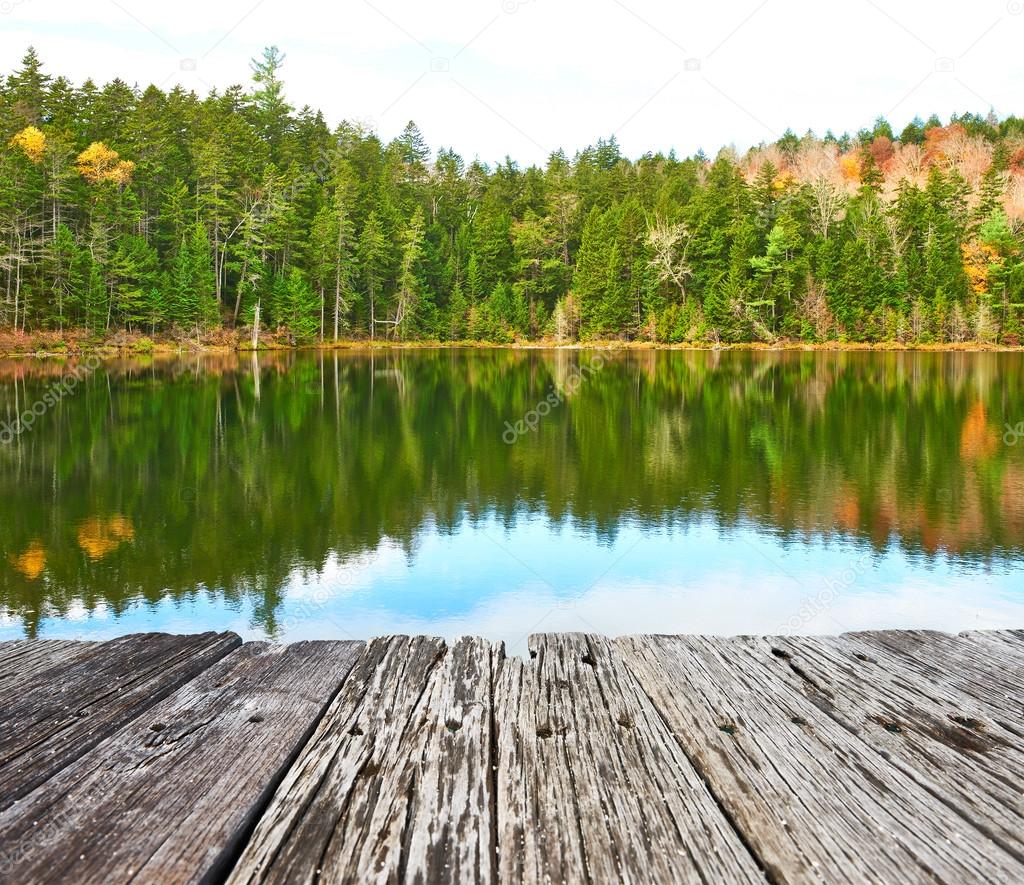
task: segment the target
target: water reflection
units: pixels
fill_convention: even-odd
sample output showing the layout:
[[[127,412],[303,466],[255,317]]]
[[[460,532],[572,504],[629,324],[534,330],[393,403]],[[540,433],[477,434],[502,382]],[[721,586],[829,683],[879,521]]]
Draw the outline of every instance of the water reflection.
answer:
[[[442,351],[201,357],[115,361],[90,374],[0,451],[0,635],[107,635],[139,629],[230,629],[287,639],[391,632],[476,632],[513,642],[532,629],[590,629],[603,631],[826,632],[864,627],[925,626],[948,628],[1024,625],[1024,446],[1005,442],[1003,428],[1024,419],[1024,360],[1017,354],[939,354],[647,352],[599,355],[570,351]],[[0,362],[0,421],[14,422],[70,369],[53,361]]]

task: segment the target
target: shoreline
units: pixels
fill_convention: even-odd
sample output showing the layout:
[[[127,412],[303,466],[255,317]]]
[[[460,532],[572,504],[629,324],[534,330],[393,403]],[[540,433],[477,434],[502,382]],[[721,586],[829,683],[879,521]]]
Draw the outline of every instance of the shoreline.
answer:
[[[850,342],[819,342],[787,341],[774,343],[754,342],[725,343],[705,342],[668,343],[658,342],[603,340],[568,342],[545,340],[503,343],[480,341],[441,341],[437,340],[391,341],[352,339],[296,345],[268,342],[256,348],[246,344],[202,343],[198,344],[141,339],[137,341],[85,343],[77,341],[73,347],[51,348],[44,346],[13,349],[0,346],[0,359],[53,359],[98,355],[106,360],[126,357],[305,352],[475,349],[480,350],[556,350],[579,351],[596,350],[626,352],[671,351],[719,352],[726,351],[757,352],[840,352],[1023,353],[1024,347],[976,342],[952,343]]]

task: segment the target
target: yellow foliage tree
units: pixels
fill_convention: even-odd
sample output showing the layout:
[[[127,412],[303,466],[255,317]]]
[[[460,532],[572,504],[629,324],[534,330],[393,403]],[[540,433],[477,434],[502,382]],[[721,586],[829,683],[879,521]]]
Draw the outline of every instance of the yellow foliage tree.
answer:
[[[44,156],[46,141],[44,133],[36,127],[30,125],[14,135],[9,142],[11,146],[20,149],[32,163],[40,163]]]
[[[123,187],[129,182],[135,166],[133,162],[120,159],[118,152],[110,148],[101,142],[94,142],[79,154],[76,161],[76,166],[80,174],[90,183],[111,182]]]
[[[787,188],[796,183],[796,177],[790,172],[781,172],[776,176],[772,182],[773,191],[780,193],[786,190]]]
[[[991,265],[1000,263],[1000,257],[997,249],[989,244],[975,240],[961,245],[962,262],[964,271],[968,278],[972,291],[978,295],[988,294],[989,284],[989,276]]]
[[[839,161],[841,173],[843,177],[846,181],[859,182],[861,175],[861,159],[855,154],[849,153],[842,156]]]

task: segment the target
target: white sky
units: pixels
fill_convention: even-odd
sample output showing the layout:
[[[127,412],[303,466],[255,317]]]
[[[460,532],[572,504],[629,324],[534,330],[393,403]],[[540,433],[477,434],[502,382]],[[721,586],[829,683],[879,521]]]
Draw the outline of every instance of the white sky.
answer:
[[[123,0],[0,0],[0,48],[5,72],[14,68],[29,43],[37,47],[50,73],[103,82],[115,76],[143,85],[180,83],[199,92],[248,80],[248,59],[272,42],[288,54],[283,74],[290,103],[321,108],[332,125],[345,118],[370,122],[388,139],[414,118],[433,148],[451,145],[467,158],[494,162],[508,154],[522,163],[542,162],[550,150],[563,146],[569,153],[614,132],[627,156],[674,148],[681,156],[734,143],[740,150],[785,131],[855,131],[885,114],[897,131],[916,115],[970,111],[1024,114],[1016,99],[1022,92],[1024,0],[980,0],[970,3],[911,0],[745,0],[717,3],[656,0],[438,0],[344,0],[336,5],[305,0],[179,0],[173,4]]]

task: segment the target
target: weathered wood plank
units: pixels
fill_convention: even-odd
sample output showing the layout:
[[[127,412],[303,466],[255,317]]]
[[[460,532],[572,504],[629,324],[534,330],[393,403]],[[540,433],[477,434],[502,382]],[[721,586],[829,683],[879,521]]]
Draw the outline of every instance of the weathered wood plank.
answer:
[[[1000,643],[1005,654],[1018,659],[1024,659],[1024,630],[969,630],[958,633],[956,639],[965,640],[979,640]]]
[[[73,640],[15,640],[0,644],[0,693],[6,694],[16,686],[41,680],[46,670],[63,664],[75,658],[88,654],[99,643],[91,642],[80,642]]]
[[[498,878],[503,883],[616,881],[651,882],[764,881],[764,876],[654,708],[621,663],[614,647],[605,639],[574,634],[531,636],[531,660],[508,659],[497,662],[495,680],[496,695]]]
[[[79,641],[72,639],[17,639],[0,642],[0,665],[4,666],[23,657],[27,654],[35,656],[37,660],[42,661],[50,657],[56,656],[61,650],[83,650],[98,643],[94,642]]]
[[[223,659],[0,814],[0,841],[6,848],[15,881],[64,881],[104,883],[130,880],[169,883],[222,879],[286,768],[344,680],[364,645],[356,642],[316,642],[282,647],[250,642]],[[36,840],[37,824],[47,827],[47,839]]]
[[[462,639],[449,649],[440,639],[392,637],[372,641],[348,682],[281,785],[230,878],[231,882],[278,882],[345,881],[490,882],[495,860],[490,817],[493,801],[490,785],[490,645],[479,639]]]
[[[404,870],[406,880],[428,882],[492,882],[494,862],[492,815],[494,810],[492,745],[493,703],[491,688],[492,645],[482,639],[466,637],[458,640],[449,650],[434,680],[426,704],[426,716],[433,716],[432,728],[424,740],[416,788],[408,816],[410,830]]]
[[[863,652],[864,645],[846,637],[828,638],[783,637],[747,641],[760,647],[761,655],[773,654],[781,667],[789,667],[803,681],[806,694],[836,720],[855,733],[935,796],[936,800],[955,809],[1020,861],[1024,861],[1021,831],[1024,824],[1024,741],[1000,726],[983,703],[957,689],[908,675],[898,660],[879,648],[872,657]]]
[[[30,682],[16,675],[10,688],[4,688],[4,702],[0,708],[0,810],[6,807],[77,758],[241,644],[238,635],[208,633],[196,635],[138,634],[96,644],[85,644],[77,653],[63,647],[52,649],[58,653],[49,659],[49,646],[40,660],[34,648],[12,661],[14,672],[33,676]],[[32,663],[40,663],[40,669],[32,669]]]
[[[983,675],[996,676],[1003,681],[1003,685],[1011,689],[1018,700],[1024,693],[1024,631],[967,631],[949,639],[946,645],[948,652],[966,662],[970,669],[980,670]]]
[[[769,649],[740,641],[685,637],[634,637],[617,640],[627,664],[662,713],[688,755],[771,876],[779,880],[872,881],[1006,881],[1024,878],[1024,866],[955,811],[935,800],[934,794],[889,762],[826,712],[828,698],[809,698],[799,677],[773,657]]]
[[[968,633],[958,637],[934,631],[874,631],[844,634],[845,641],[864,644],[859,652],[869,659],[884,651],[888,656],[889,665],[905,674],[907,678],[944,686],[974,698],[999,716],[1000,726],[1024,739],[1024,640],[1017,644],[1005,637],[998,647],[993,648],[990,638],[984,633]]]

